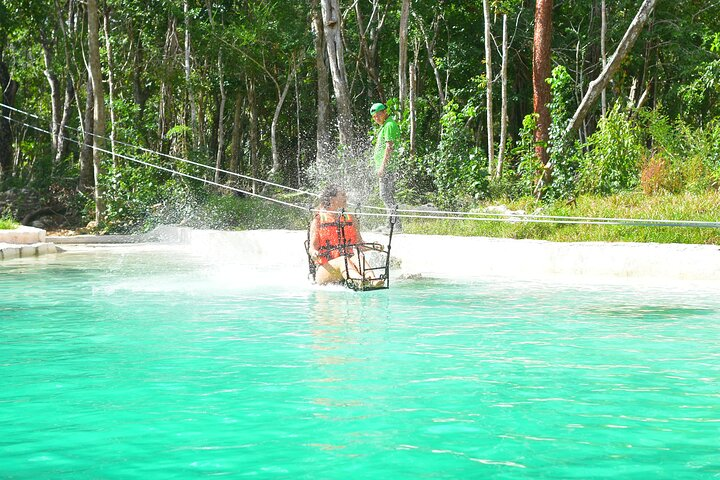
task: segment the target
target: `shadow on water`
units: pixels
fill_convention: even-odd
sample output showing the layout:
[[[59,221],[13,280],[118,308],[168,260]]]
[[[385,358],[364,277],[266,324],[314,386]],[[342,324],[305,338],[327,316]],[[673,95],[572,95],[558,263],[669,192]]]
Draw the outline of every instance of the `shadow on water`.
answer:
[[[698,316],[709,316],[717,313],[716,309],[708,308],[704,308],[677,306],[639,305],[618,305],[616,306],[600,307],[586,313],[592,316],[616,318],[624,318],[641,319],[650,321],[657,320],[675,320],[679,318],[684,318]]]

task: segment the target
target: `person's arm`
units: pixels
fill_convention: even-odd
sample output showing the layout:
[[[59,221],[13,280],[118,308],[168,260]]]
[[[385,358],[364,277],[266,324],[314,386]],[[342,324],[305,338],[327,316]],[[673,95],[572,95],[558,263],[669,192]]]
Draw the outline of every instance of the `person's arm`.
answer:
[[[386,144],[385,151],[383,159],[382,164],[378,172],[378,176],[382,177],[384,175],[387,165],[389,162],[392,155],[393,150],[394,146],[394,141],[387,141]]]
[[[319,217],[316,215],[313,219],[310,225],[310,242],[308,252],[312,260],[316,262],[319,252],[319,238],[317,232]]]

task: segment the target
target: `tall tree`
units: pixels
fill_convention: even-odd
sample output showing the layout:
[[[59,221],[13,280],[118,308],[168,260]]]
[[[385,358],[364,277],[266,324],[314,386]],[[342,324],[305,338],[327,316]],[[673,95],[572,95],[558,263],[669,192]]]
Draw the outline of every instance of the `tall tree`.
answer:
[[[243,129],[242,114],[245,103],[245,99],[239,87],[238,89],[235,102],[233,120],[233,126],[231,138],[231,146],[230,165],[229,170],[236,173],[244,173],[244,163],[242,160],[242,145]],[[227,181],[232,184],[236,184],[237,177],[233,177]]]
[[[342,13],[339,6],[339,0],[321,0],[323,23],[331,75],[338,113],[338,123],[340,139],[340,143],[345,146],[354,146],[354,138],[353,119],[351,101],[346,72],[342,36]]]
[[[250,159],[251,175],[255,178],[259,178],[260,172],[259,149],[259,132],[258,117],[259,117],[255,85],[255,81],[250,77],[246,77],[246,80],[250,119],[249,132],[249,141]],[[258,186],[256,181],[252,181],[252,189],[253,193],[258,193]]]
[[[0,110],[0,179],[8,178],[11,174],[13,169],[13,163],[12,134],[9,119],[11,112],[5,105],[13,107],[15,103],[15,96],[19,86],[17,82],[11,78],[9,68],[3,57],[3,51],[4,43],[0,43],[0,101],[3,105]]]
[[[402,0],[402,4],[399,31],[399,55],[398,70],[399,96],[400,110],[403,115],[405,110],[408,92],[408,41],[409,19],[410,14],[411,0]]]
[[[218,49],[218,59],[217,63],[218,67],[218,81],[220,93],[220,103],[218,109],[217,136],[217,147],[215,167],[215,176],[214,181],[219,184],[220,181],[220,171],[222,167],[224,150],[225,138],[224,118],[225,114],[225,108],[227,100],[227,95],[225,87],[225,77],[224,73],[222,49]]]
[[[276,180],[281,180],[280,176],[283,166],[281,160],[277,143],[277,129],[281,111],[291,84],[291,82],[296,73],[297,63],[293,57],[291,66],[285,82],[285,86],[281,89],[279,82],[273,77],[273,81],[276,87],[278,98],[271,126],[272,168],[270,174]]]
[[[200,135],[198,131],[197,112],[197,108],[194,90],[191,77],[192,68],[191,57],[191,40],[190,23],[189,0],[183,0],[183,9],[185,26],[184,47],[184,59],[185,81],[189,106],[189,110],[190,116],[189,120],[192,133],[193,145],[197,148]]]
[[[447,102],[447,98],[446,89],[443,84],[440,69],[435,58],[435,48],[441,21],[443,19],[442,12],[436,12],[432,24],[433,37],[430,37],[425,28],[422,20],[419,16],[415,16],[418,20],[417,24],[422,34],[426,48],[428,58],[428,62],[433,71],[438,91],[438,96],[441,108],[445,106]]]
[[[483,0],[484,22],[485,58],[486,74],[486,109],[487,141],[488,175],[492,176],[493,172],[494,156],[494,143],[492,90],[493,82],[492,55],[492,45],[491,20],[489,0]]]
[[[172,126],[174,119],[174,111],[175,98],[173,95],[174,90],[173,86],[174,80],[175,60],[179,51],[179,43],[177,33],[177,19],[173,13],[167,13],[167,28],[165,34],[160,84],[160,94],[158,114],[158,127],[157,134],[160,147],[158,149],[166,153],[169,148],[169,142],[166,141],[166,135]]]
[[[582,100],[568,126],[565,133],[568,134],[577,130],[614,74],[618,71],[623,61],[633,46],[644,26],[650,17],[658,0],[644,0],[638,11],[619,44],[609,61],[599,76],[591,82]]]
[[[601,25],[600,44],[602,67],[604,69],[607,63],[606,52],[607,20],[606,4],[605,0],[601,0]],[[602,114],[603,118],[606,114],[607,106],[606,94],[606,91],[607,90],[603,89],[601,95],[601,102]]]
[[[84,114],[82,119],[83,139],[79,154],[79,189],[87,194],[92,194],[95,186],[95,177],[94,168],[93,157],[94,122],[94,105],[93,84],[89,69],[86,73],[87,77],[85,84],[86,96]],[[82,109],[81,108],[78,102],[78,109]]]
[[[45,68],[43,72],[48,82],[50,93],[51,116],[50,123],[52,153],[54,157],[58,149],[59,137],[65,133],[59,131],[60,122],[62,114],[63,96],[61,90],[61,82],[55,70],[55,64],[54,59],[59,36],[57,30],[59,26],[60,22],[52,21],[52,15],[49,19],[45,14],[43,19],[37,19],[39,37],[43,52],[43,59]],[[52,164],[49,169],[42,169],[41,175],[52,176]]]
[[[329,116],[330,106],[329,72],[326,60],[327,54],[327,48],[324,33],[324,26],[320,9],[319,0],[314,0],[312,7],[312,28],[314,35],[315,57],[315,64],[317,76],[317,113],[316,136],[316,160],[320,161],[326,158],[330,148]]]
[[[415,38],[413,46],[413,62],[410,68],[409,75],[409,108],[410,140],[410,154],[413,158],[417,152],[417,146],[416,142],[417,138],[417,95],[418,83],[417,79],[419,67],[420,45],[419,39]]]
[[[101,178],[103,171],[101,150],[104,146],[105,126],[105,111],[101,64],[100,57],[99,30],[99,14],[97,0],[87,0],[88,26],[88,43],[89,69],[92,81],[93,97],[94,101],[93,108],[94,115],[93,120],[93,167],[95,186],[95,220],[99,226],[104,220],[104,196],[102,188]]]
[[[380,77],[379,56],[378,52],[379,46],[380,33],[384,25],[387,14],[387,7],[381,7],[380,0],[372,0],[372,12],[366,26],[360,2],[355,2],[355,8],[360,48],[360,53],[357,58],[356,69],[356,75],[358,71],[357,66],[362,61],[370,81],[374,88],[374,93],[370,94],[371,98],[384,102],[386,99],[385,91]],[[350,90],[353,90],[355,76],[353,76],[353,81],[350,85]]]
[[[108,63],[107,76],[108,80],[109,108],[111,129],[110,134],[111,151],[113,166],[116,162],[115,146],[116,132],[115,107],[114,103],[115,97],[114,67],[113,52],[112,44],[110,38],[110,28],[111,14],[110,7],[106,6],[103,19],[104,21],[104,31],[107,59]]]
[[[502,52],[501,75],[501,98],[500,133],[500,143],[495,174],[495,178],[501,178],[504,163],[507,140],[507,129],[508,123],[507,112],[508,102],[507,87],[508,79],[507,75],[508,59],[508,29],[507,24],[508,14],[503,12],[502,19]]]
[[[75,4],[75,0],[69,0],[67,4],[67,16],[64,22],[61,8],[58,2],[54,2],[58,13],[58,21],[62,35],[62,42],[65,61],[65,93],[63,107],[63,111],[58,128],[58,135],[56,143],[56,151],[54,164],[59,164],[65,154],[68,143],[66,140],[66,127],[70,119],[72,104],[75,94],[75,89],[72,72],[72,67],[70,37],[76,35],[77,24]]]
[[[547,81],[551,76],[551,52],[553,0],[536,0],[533,48],[533,103],[534,111],[537,116],[537,126],[535,134],[536,154],[544,167],[548,164],[548,157],[547,146],[549,139],[549,130],[551,122],[549,107],[551,99],[551,89]],[[543,181],[548,182],[550,173],[546,168]]]

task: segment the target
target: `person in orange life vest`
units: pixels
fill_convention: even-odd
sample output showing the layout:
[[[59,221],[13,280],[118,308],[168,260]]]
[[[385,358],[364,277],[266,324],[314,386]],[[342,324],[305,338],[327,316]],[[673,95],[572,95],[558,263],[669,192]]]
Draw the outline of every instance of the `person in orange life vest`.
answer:
[[[320,197],[320,208],[310,224],[310,242],[308,253],[317,266],[315,280],[317,284],[339,283],[348,278],[345,254],[347,255],[347,268],[352,269],[351,276],[356,278],[360,277],[355,256],[355,248],[351,247],[344,249],[342,245],[352,245],[364,242],[357,227],[356,221],[349,213],[341,216],[339,212],[347,207],[347,197],[344,191],[335,186],[330,186],[324,190]],[[344,233],[344,239],[340,238]]]

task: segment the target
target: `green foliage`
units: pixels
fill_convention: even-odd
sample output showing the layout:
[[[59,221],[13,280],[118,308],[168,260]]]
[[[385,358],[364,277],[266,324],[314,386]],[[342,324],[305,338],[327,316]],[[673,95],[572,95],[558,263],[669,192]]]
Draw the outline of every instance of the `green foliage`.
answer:
[[[601,241],[706,244],[720,244],[720,233],[718,229],[604,225],[533,223],[520,221],[500,222],[407,219],[404,223],[404,231],[411,233],[436,234],[546,240],[560,242]],[[676,195],[661,194],[648,196],[642,192],[634,191],[607,196],[583,195],[574,202],[560,201],[539,203],[533,198],[525,197],[514,200],[506,204],[509,210],[542,215],[608,218],[668,219],[683,220],[717,221],[720,208],[720,196],[715,191],[698,194],[687,193]],[[482,211],[485,206],[497,205],[493,203],[479,204],[475,210]]]
[[[646,167],[657,171],[662,163],[663,179],[652,180],[661,190],[678,193],[683,190],[694,192],[701,192],[711,188],[716,189],[720,184],[720,123],[716,119],[704,128],[694,128],[680,119],[672,120],[659,110],[640,112],[639,120],[646,144],[651,145]],[[642,178],[650,178],[644,168]]]
[[[511,198],[517,198],[527,196],[532,196],[535,186],[543,171],[543,167],[535,152],[536,143],[534,138],[537,125],[537,114],[529,114],[523,120],[523,126],[520,132],[520,137],[517,146],[511,151],[511,155],[516,158],[517,166],[515,171],[507,167],[503,173],[503,177],[511,185],[506,192]]]
[[[395,146],[398,156],[398,169],[400,173],[396,187],[397,199],[402,203],[409,203],[413,204],[424,203],[427,199],[427,194],[435,189],[432,172],[432,168],[428,168],[424,158],[410,155],[409,119],[406,111],[402,118],[398,114],[392,113],[401,130],[401,137]],[[391,98],[386,101],[387,108],[392,112],[397,112],[399,108],[399,99]],[[373,129],[375,135],[378,127],[374,124]],[[427,164],[432,166],[432,160]]]
[[[640,169],[645,152],[638,127],[635,123],[627,118],[627,114],[616,104],[598,124],[598,129],[588,140],[585,146],[589,151],[581,160],[579,186],[581,192],[597,194],[610,194],[633,189],[638,185]]]
[[[309,169],[315,156],[317,76],[309,18],[316,2],[190,2],[187,28],[181,3],[108,0],[109,40],[114,52],[114,107],[116,139],[213,166],[219,149],[229,153],[235,99],[240,99],[240,174],[255,174],[249,158],[249,86],[254,88],[259,134],[258,175],[269,172],[269,130],[278,95],[292,62],[297,61],[297,97],[291,87],[277,127],[284,169],[278,176],[293,182]],[[598,123],[599,108],[589,115],[587,145],[570,144],[561,134],[589,80],[599,73],[598,44],[600,21],[588,21],[588,2],[559,2],[554,9],[553,72],[549,155],[554,179],[543,193],[547,203],[584,193],[606,195],[642,186],[656,197],[672,191],[703,193],[720,185],[720,17],[703,2],[657,3],[652,28],[647,28],[607,90],[610,105],[625,105],[633,81],[641,92],[652,80],[653,105],[665,105],[652,112],[626,112],[617,107]],[[490,185],[487,178],[484,59],[482,1],[463,2],[413,2],[410,29],[409,61],[417,66],[417,154],[410,157],[408,112],[402,112],[403,141],[398,146],[403,177],[399,185],[399,198],[409,202],[433,201],[443,206],[464,207],[493,196],[515,199],[531,195],[543,170],[535,155],[531,85],[533,9],[520,0],[492,0],[492,32],[499,39],[501,14],[508,14],[512,41],[509,59],[509,151],[502,178]],[[69,128],[79,129],[86,97],[84,55],[87,42],[84,22],[69,22],[66,2],[0,1],[0,52],[11,76],[20,86],[15,105],[41,117],[34,125],[49,130],[52,112],[46,70],[57,78],[61,95],[70,75],[74,86]],[[120,160],[102,180],[107,191],[107,228],[114,232],[148,228],[154,222],[181,222],[201,226],[252,225],[247,203],[190,180]],[[397,86],[399,2],[360,2],[342,13],[346,64],[356,121],[366,122],[369,100],[386,98],[391,109],[397,109]],[[16,158],[15,171],[4,185],[77,188],[79,146],[70,143],[65,157],[56,165],[49,136],[19,124],[11,125]],[[637,9],[638,1],[608,2],[608,46],[617,44]],[[145,156],[140,157],[193,176],[211,178],[213,173],[197,166]],[[185,80],[183,48],[186,27],[192,49],[190,82]],[[225,118],[219,118],[221,61],[226,97]],[[500,87],[494,89],[496,136],[499,128]],[[218,125],[225,125],[225,145],[218,145]],[[198,115],[192,125],[189,105],[192,98]],[[276,208],[259,202],[252,207],[262,212]],[[444,109],[439,98],[437,82],[448,100]],[[499,54],[492,58],[494,71],[499,72]],[[432,69],[427,55],[436,60],[437,72]],[[258,222],[271,225],[276,214]],[[103,70],[107,75],[109,66],[103,54]],[[51,53],[47,67],[43,53]]]
[[[168,178],[167,174],[147,167],[139,167],[133,164],[128,165],[120,164],[109,167],[106,174],[102,178],[105,183],[105,227],[109,232],[125,233],[143,230],[152,225],[152,217],[162,210],[167,201],[177,195],[176,191],[187,191],[186,187],[176,179]],[[146,156],[142,159],[153,163],[153,159]]]
[[[476,108],[472,103],[468,103],[462,108],[454,101],[449,101],[445,108],[444,114],[441,120],[442,130],[440,145],[435,153],[427,155],[422,158],[427,171],[431,173],[436,189],[436,200],[439,205],[455,207],[459,204],[483,198],[487,195],[489,183],[485,156],[480,148],[475,146],[471,131],[466,127],[468,120],[476,116]]]
[[[7,214],[3,214],[0,218],[0,230],[6,230],[18,228],[20,224]]]
[[[690,82],[679,87],[679,94],[688,112],[699,112],[703,110],[713,110],[718,103],[718,98],[720,95],[720,60],[715,60],[698,66]]]
[[[565,135],[565,129],[575,109],[574,86],[574,81],[564,66],[556,66],[552,72],[552,76],[548,81],[551,87],[552,100],[549,106],[551,117],[549,155],[552,168],[552,182],[544,194],[546,198],[551,199],[572,197],[576,191],[579,162],[577,154],[578,147],[571,142]]]

